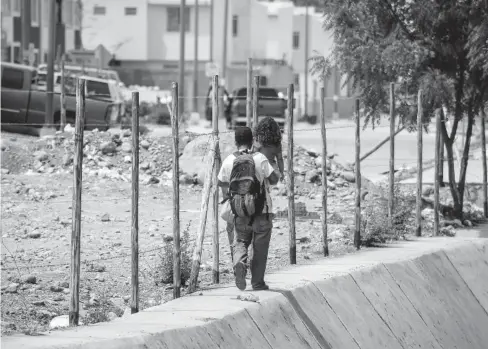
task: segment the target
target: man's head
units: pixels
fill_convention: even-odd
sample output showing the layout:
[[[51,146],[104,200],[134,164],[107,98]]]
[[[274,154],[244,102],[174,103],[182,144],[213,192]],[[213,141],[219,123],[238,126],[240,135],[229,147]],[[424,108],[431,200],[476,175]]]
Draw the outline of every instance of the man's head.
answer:
[[[251,148],[253,143],[253,139],[252,130],[248,127],[236,127],[235,132],[235,138],[236,146],[239,147],[246,146],[247,148]]]

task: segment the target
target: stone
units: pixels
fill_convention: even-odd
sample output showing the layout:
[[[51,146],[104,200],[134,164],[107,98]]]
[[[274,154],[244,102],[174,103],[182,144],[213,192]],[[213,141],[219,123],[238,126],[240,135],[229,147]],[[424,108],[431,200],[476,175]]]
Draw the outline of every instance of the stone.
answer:
[[[35,160],[41,162],[45,162],[47,161],[49,157],[47,153],[45,151],[39,150],[41,151],[36,151],[34,154]]]
[[[37,306],[43,306],[45,305],[45,301],[43,300],[35,300],[37,301],[33,301],[32,304],[32,305]]]
[[[320,175],[318,171],[314,169],[306,172],[305,177],[305,181],[309,183],[314,183],[320,180]]]
[[[68,166],[72,164],[73,162],[73,157],[69,154],[67,153],[63,156],[62,161],[63,166]]]
[[[158,184],[160,181],[157,177],[153,176],[150,176],[144,180],[143,183],[143,184],[148,185],[154,184]]]
[[[109,142],[105,142],[101,144],[100,149],[102,153],[102,154],[106,155],[107,154],[112,154],[116,152],[116,144],[110,141]]]
[[[69,327],[69,315],[63,315],[52,318],[49,325],[50,329],[61,328]],[[79,325],[83,325],[85,323],[83,323],[80,318],[79,323]]]
[[[342,178],[348,182],[353,183],[355,182],[355,174],[352,172],[347,171],[342,173]]]
[[[41,237],[41,233],[38,231],[32,231],[34,232],[30,232],[28,235],[29,238],[33,239],[37,239]]]
[[[118,318],[118,316],[113,312],[109,312],[107,315],[107,318],[110,320],[108,321],[112,321]]]
[[[463,224],[468,227],[472,227],[473,225],[471,221],[469,220],[464,220]]]
[[[122,134],[123,137],[130,137],[131,135],[131,130],[129,129],[125,129]]]
[[[132,152],[132,147],[131,143],[127,142],[123,142],[121,148],[122,151],[126,153],[128,153]]]
[[[1,170],[1,174],[4,175],[6,175],[10,173],[10,170],[5,168],[2,168]]]
[[[430,187],[426,187],[428,188],[423,189],[422,196],[428,196],[426,197],[433,195],[434,191],[434,188]]]
[[[440,228],[440,234],[445,236],[454,237],[456,234],[455,228],[452,226],[446,226],[448,227],[444,227]]]
[[[69,282],[67,281],[63,281],[59,283],[59,286],[64,288],[66,288],[64,289],[69,288]]]
[[[10,284],[9,284],[7,288],[5,290],[6,293],[17,293],[19,286],[19,284],[17,283],[12,283]]]
[[[108,213],[107,213],[103,215],[102,214],[101,221],[104,222],[108,222],[110,221],[110,217]]]
[[[63,292],[63,288],[59,286],[55,286],[54,285],[50,286],[50,291],[53,292],[57,293],[59,292]]]
[[[164,234],[163,237],[163,241],[166,242],[172,242],[173,240],[173,235],[172,235],[168,233],[166,234]]]
[[[32,284],[36,284],[37,283],[37,279],[36,276],[32,275],[28,275],[24,277],[23,280],[24,283]]]
[[[125,156],[124,157],[124,163],[131,163],[132,161],[132,157],[128,155],[127,155]]]
[[[140,143],[140,145],[142,148],[147,150],[148,148],[149,150],[150,144],[147,140],[142,140]]]
[[[146,162],[142,162],[139,166],[141,170],[148,170],[150,167],[150,163]]]

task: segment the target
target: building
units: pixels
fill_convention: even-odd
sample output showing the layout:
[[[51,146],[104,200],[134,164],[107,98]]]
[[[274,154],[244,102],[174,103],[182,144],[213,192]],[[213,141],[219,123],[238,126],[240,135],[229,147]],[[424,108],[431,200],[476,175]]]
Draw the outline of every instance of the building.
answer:
[[[2,0],[2,60],[12,62],[21,60],[22,23],[23,17],[20,13],[25,13],[27,22],[29,22],[29,39],[32,57],[32,64],[35,65],[47,62],[49,12],[48,11],[49,2],[42,0]],[[81,2],[77,0],[64,0],[61,2],[57,2],[56,17],[56,47],[60,49],[61,54],[74,49],[79,49],[82,47],[81,36],[81,23],[82,9]],[[24,4],[30,11],[21,11]]]
[[[175,0],[84,0],[84,18],[83,43],[85,49],[93,50],[101,44],[117,58],[121,65],[112,68],[118,71],[122,81],[129,85],[158,86],[162,90],[170,89],[172,81],[178,81],[179,61],[179,32],[180,0]],[[197,92],[199,97],[205,97],[210,80],[205,76],[205,65],[210,59],[210,0],[199,0],[198,51],[198,87]],[[194,78],[193,65],[195,54],[194,39],[197,32],[194,25],[195,13],[195,0],[187,0],[185,15],[185,78],[184,91],[179,91],[187,100],[193,98],[193,82]],[[205,98],[199,98],[199,109],[203,108]],[[192,103],[186,102],[185,109],[190,110]]]

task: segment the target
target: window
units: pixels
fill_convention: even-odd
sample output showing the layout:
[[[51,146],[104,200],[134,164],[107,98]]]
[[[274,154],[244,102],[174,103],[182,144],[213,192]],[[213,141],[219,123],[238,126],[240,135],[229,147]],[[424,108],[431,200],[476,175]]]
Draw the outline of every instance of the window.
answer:
[[[137,8],[135,7],[125,7],[125,14],[126,16],[137,15]]]
[[[2,72],[2,79],[1,83],[2,88],[6,88],[20,90],[24,87],[23,86],[24,74],[22,70],[20,70],[12,68],[5,67]]]
[[[32,23],[38,24],[39,22],[39,4],[38,0],[32,0],[30,1],[31,9],[31,19]]]
[[[237,37],[238,33],[238,17],[237,15],[233,15],[232,22],[232,33],[233,37]]]
[[[2,13],[8,16],[11,14],[11,5],[10,1],[12,0],[2,0],[1,5],[2,6],[1,9]]]
[[[100,95],[111,96],[109,87],[107,83],[105,82],[101,82],[97,81],[87,80],[86,83],[86,87],[87,95]]]
[[[300,84],[300,75],[298,74],[294,74],[294,84],[296,88],[298,88]]]
[[[106,7],[101,6],[97,6],[95,5],[93,9],[93,14],[96,15],[105,15],[106,13]]]
[[[262,86],[266,87],[268,84],[268,78],[265,76],[260,76],[260,86]]]
[[[180,8],[178,7],[168,7],[167,10],[167,31],[170,32],[179,32],[180,30]],[[185,32],[189,32],[189,25],[190,21],[189,20],[190,12],[189,7],[185,7],[184,18],[184,30]]]
[[[293,32],[293,49],[298,49],[299,47],[299,36],[300,38],[299,32]]]

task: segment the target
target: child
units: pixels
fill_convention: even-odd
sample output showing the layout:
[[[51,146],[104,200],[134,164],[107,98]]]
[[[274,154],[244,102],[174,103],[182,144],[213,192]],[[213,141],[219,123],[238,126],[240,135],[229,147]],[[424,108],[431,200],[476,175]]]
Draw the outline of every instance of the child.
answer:
[[[257,151],[265,155],[277,173],[279,172],[283,181],[284,176],[284,164],[282,152],[282,134],[278,124],[272,117],[264,117],[258,124],[255,130],[255,142],[253,146],[253,151]]]

